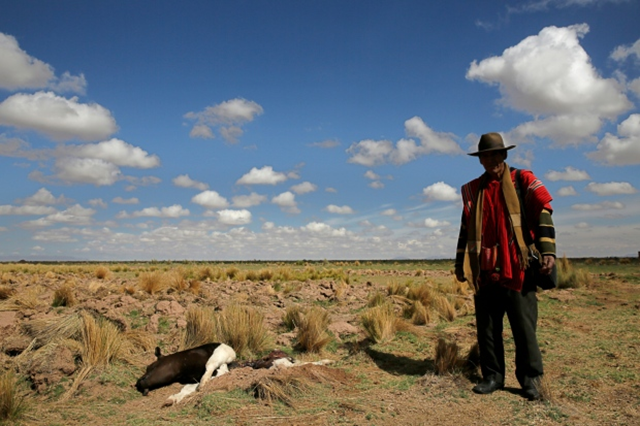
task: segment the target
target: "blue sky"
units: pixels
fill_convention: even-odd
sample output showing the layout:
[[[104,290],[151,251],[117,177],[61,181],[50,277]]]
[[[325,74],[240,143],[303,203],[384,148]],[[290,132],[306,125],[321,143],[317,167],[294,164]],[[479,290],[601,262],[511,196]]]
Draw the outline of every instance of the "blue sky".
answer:
[[[89,260],[245,260],[453,258],[461,210],[460,186],[483,172],[476,158],[468,156],[482,133],[497,131],[518,148],[509,151],[509,165],[533,170],[552,192],[559,256],[636,256],[640,234],[639,166],[640,162],[640,2],[628,0],[400,1],[57,1],[0,1],[0,256],[0,260],[36,259]]]

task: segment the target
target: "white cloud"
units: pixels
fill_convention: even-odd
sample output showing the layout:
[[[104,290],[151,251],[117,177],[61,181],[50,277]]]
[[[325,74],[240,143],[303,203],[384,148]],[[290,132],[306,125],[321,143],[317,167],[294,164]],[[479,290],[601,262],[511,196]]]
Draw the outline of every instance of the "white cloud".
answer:
[[[265,166],[260,169],[254,167],[246,174],[241,177],[235,184],[248,185],[275,185],[283,182],[287,180],[287,176],[283,173],[279,172],[275,172],[271,166]]]
[[[121,140],[113,138],[113,139],[94,144],[83,145],[79,146],[67,147],[61,150],[75,157],[86,158],[101,159],[119,166],[131,167],[144,169],[156,167],[160,165],[160,159],[155,155],[150,155],[145,151],[140,148],[129,144]]]
[[[94,207],[108,208],[107,207],[109,206],[100,198],[96,198],[98,199],[92,199],[88,201],[88,204]]]
[[[196,181],[191,179],[188,174],[180,175],[173,179],[172,181],[175,186],[187,188],[195,188],[203,191],[209,188],[208,184],[202,182]]]
[[[94,209],[89,208],[85,208],[78,204],[76,204],[63,211],[56,212],[48,215],[49,216],[32,221],[27,222],[23,224],[26,227],[42,227],[49,226],[60,223],[71,225],[87,225],[91,223],[92,217],[96,212]]]
[[[217,128],[223,138],[230,143],[237,143],[239,138],[244,133],[240,125],[253,121],[255,117],[263,113],[263,108],[255,102],[240,98],[235,98],[207,108],[200,112],[188,112],[184,117],[191,120],[197,121],[190,134],[191,137],[205,138],[210,139],[214,137],[213,128]]]
[[[317,189],[317,185],[313,184],[309,182],[302,182],[302,183],[292,186],[291,189],[294,192],[299,195],[302,195],[308,193],[315,192]]]
[[[611,54],[610,57],[617,61],[623,61],[630,57],[634,56],[638,59],[640,59],[640,39],[639,39],[631,45],[625,45],[617,46]]]
[[[620,182],[598,183],[592,182],[587,185],[586,189],[589,191],[601,196],[624,194],[634,194],[638,192],[630,183],[626,182]]]
[[[267,197],[265,195],[261,195],[254,192],[248,195],[244,195],[236,196],[232,198],[233,206],[240,208],[246,208],[259,205],[267,201]]]
[[[141,210],[132,212],[131,214],[121,213],[120,217],[126,218],[127,217],[147,217],[170,218],[176,218],[190,215],[190,211],[177,204],[168,207],[164,207],[160,208],[154,207],[145,208]]]
[[[206,190],[192,197],[191,201],[209,209],[223,209],[229,206],[227,199],[218,194],[216,191]]]
[[[457,201],[460,199],[460,195],[458,195],[456,189],[445,183],[441,181],[427,187],[423,189],[423,193],[427,198],[427,200],[444,201]]]
[[[45,188],[41,188],[33,195],[21,201],[22,204],[29,205],[45,205],[60,204],[65,202],[66,198],[62,194],[59,198],[54,197],[52,193]]]
[[[575,204],[571,206],[572,209],[577,210],[585,211],[606,210],[620,210],[625,208],[624,204],[620,202],[611,202],[607,201],[602,203],[592,204]]]
[[[413,139],[401,139],[395,145],[389,140],[379,141],[368,139],[353,144],[345,151],[352,156],[348,159],[349,163],[359,164],[370,167],[389,163],[399,165],[405,164],[414,160],[421,156],[433,153],[460,154],[462,150],[454,140],[453,135],[446,133],[439,133],[434,131],[426,125],[422,119],[417,116],[405,121],[405,131],[408,136],[417,137],[421,140],[419,144]]]
[[[244,225],[251,223],[252,216],[250,212],[245,209],[239,210],[235,210],[226,209],[217,212],[220,223],[233,226]]]
[[[587,154],[588,157],[597,161],[610,165],[636,165],[640,164],[640,114],[632,114],[628,118],[618,125],[617,130],[618,135],[606,134],[597,146],[597,150]]]
[[[590,31],[587,23],[560,28],[553,26],[544,28],[538,35],[527,37],[518,44],[505,50],[502,55],[472,62],[466,75],[467,79],[480,81],[498,86],[502,96],[501,103],[506,106],[532,115],[536,120],[522,124],[510,132],[511,139],[520,140],[532,137],[551,138],[559,145],[576,144],[591,140],[606,119],[613,119],[632,107],[618,81],[601,77],[593,66],[589,57],[578,41]]]
[[[139,199],[134,197],[127,199],[125,199],[121,197],[115,197],[112,201],[113,203],[120,204],[129,204],[127,205],[139,204]]]
[[[578,195],[578,194],[573,186],[566,186],[568,187],[563,187],[559,189],[558,188],[557,195],[561,197],[570,196],[574,196]]]
[[[277,205],[284,211],[295,214],[301,213],[297,206],[297,202],[295,200],[295,194],[289,191],[286,191],[272,198],[271,202]]]
[[[575,225],[575,228],[580,229],[589,229],[591,226],[586,222],[580,222]]]
[[[343,206],[339,206],[331,204],[324,209],[330,213],[339,214],[353,214],[354,210],[349,206],[345,205]]]
[[[450,222],[446,221],[442,221],[430,218],[426,218],[424,221],[424,225],[428,228],[435,228],[439,227],[448,226],[450,225]]]
[[[379,180],[380,178],[380,176],[371,170],[369,170],[363,175],[368,179],[375,180]]]
[[[20,215],[18,216],[27,215],[45,215],[52,214],[56,212],[56,208],[40,205],[28,205],[20,206],[4,205],[0,205],[0,215]]]
[[[85,141],[97,140],[106,138],[117,130],[115,120],[107,109],[97,104],[85,104],[79,103],[77,97],[68,99],[56,95],[52,92],[40,92],[32,94],[15,94],[5,99],[0,105],[0,125],[33,130],[43,134],[58,141],[78,139]]]
[[[121,173],[118,167],[112,163],[100,159],[80,158],[66,157],[68,158],[60,158],[56,161],[55,166],[56,176],[63,181],[69,183],[92,184],[99,186],[111,185],[121,178]]]
[[[397,214],[397,210],[395,209],[387,209],[379,213],[383,216],[394,216]]]
[[[386,186],[385,185],[383,182],[379,181],[370,182],[368,186],[374,189],[382,189]]]
[[[545,179],[552,181],[580,181],[587,180],[591,179],[588,172],[574,168],[570,166],[566,166],[564,172],[558,171],[548,171],[545,175]]]
[[[38,59],[32,57],[20,48],[16,39],[12,36],[0,32],[0,57],[2,57],[2,61],[0,61],[0,88],[11,90],[22,89],[34,89],[46,87],[47,83],[54,77],[54,72],[51,66]]]

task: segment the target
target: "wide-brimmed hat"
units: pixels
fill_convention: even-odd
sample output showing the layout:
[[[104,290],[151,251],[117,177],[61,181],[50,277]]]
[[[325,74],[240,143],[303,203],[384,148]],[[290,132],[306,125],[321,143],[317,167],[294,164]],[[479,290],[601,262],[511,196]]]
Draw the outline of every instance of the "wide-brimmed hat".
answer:
[[[478,146],[478,152],[468,153],[468,155],[473,156],[478,156],[482,153],[486,152],[508,150],[516,147],[515,145],[505,146],[502,136],[498,133],[488,133],[482,135],[479,141]]]

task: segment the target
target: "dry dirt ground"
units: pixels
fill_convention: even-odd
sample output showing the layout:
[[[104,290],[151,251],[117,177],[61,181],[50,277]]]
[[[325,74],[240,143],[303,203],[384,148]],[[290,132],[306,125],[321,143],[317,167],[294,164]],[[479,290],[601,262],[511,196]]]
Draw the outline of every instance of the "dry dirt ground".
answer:
[[[463,352],[475,342],[475,325],[472,311],[461,309],[455,321],[440,320],[399,333],[389,342],[375,344],[368,340],[359,320],[371,295],[377,291],[385,293],[390,282],[403,279],[435,283],[450,280],[450,270],[425,270],[416,278],[411,272],[360,270],[352,273],[349,284],[336,291],[341,284],[329,279],[291,283],[282,283],[224,280],[203,282],[198,294],[165,290],[152,295],[136,288],[138,277],[113,273],[99,280],[89,272],[23,272],[19,269],[2,273],[2,287],[11,291],[0,302],[0,360],[4,371],[14,369],[23,379],[20,387],[27,408],[13,424],[36,425],[193,425],[201,424],[284,425],[640,425],[640,267],[626,279],[612,273],[594,275],[594,283],[587,288],[556,290],[540,293],[539,339],[545,362],[546,402],[529,402],[521,397],[513,372],[513,347],[508,324],[505,328],[508,372],[505,390],[483,397],[470,392],[478,376],[472,372],[437,375],[434,368],[435,348],[439,337],[456,342]],[[307,366],[281,371],[237,369],[208,383],[205,388],[176,406],[162,408],[164,401],[182,387],[177,384],[157,390],[145,397],[136,392],[132,385],[154,358],[153,349],[139,351],[127,362],[119,362],[92,370],[71,394],[69,390],[81,369],[81,359],[65,346],[40,357],[32,333],[37,324],[82,311],[109,319],[123,330],[137,330],[149,333],[167,354],[177,350],[186,325],[185,312],[192,304],[222,308],[233,303],[245,304],[261,311],[272,338],[271,349],[282,349],[302,360],[331,359],[336,362],[327,366]],[[330,312],[332,341],[321,354],[298,353],[293,349],[296,334],[283,328],[282,320],[286,307],[293,305],[320,306]],[[78,303],[71,307],[52,307],[54,289],[71,282]]]

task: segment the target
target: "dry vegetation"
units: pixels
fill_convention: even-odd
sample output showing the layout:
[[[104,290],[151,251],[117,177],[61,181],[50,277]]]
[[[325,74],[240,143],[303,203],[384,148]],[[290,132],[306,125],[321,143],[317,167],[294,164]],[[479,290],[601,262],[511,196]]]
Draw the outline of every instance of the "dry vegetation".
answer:
[[[451,261],[413,262],[372,262],[220,263],[0,264],[0,423],[33,425],[190,424],[416,424],[465,425],[469,424],[570,425],[640,424],[640,269],[635,259],[587,259],[571,261],[559,258],[559,289],[540,293],[539,336],[547,373],[539,386],[545,402],[531,404],[519,395],[513,369],[513,344],[507,326],[507,389],[488,396],[474,395],[470,390],[479,377],[472,295],[467,285],[453,279]],[[176,384],[143,397],[131,387],[154,357],[155,346],[168,353],[216,341],[230,343],[242,360],[255,359],[276,348],[302,360],[332,359],[331,366],[308,365],[285,371],[238,369],[211,381],[204,390],[176,407],[160,409],[166,397],[181,388]]]

